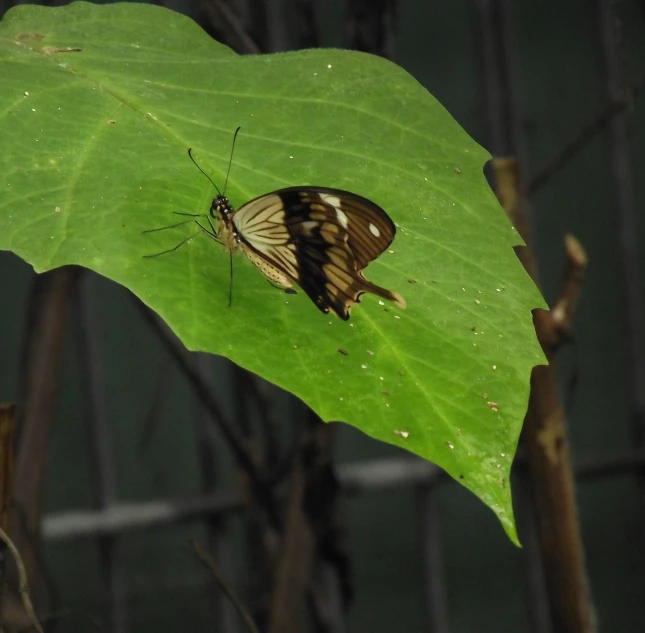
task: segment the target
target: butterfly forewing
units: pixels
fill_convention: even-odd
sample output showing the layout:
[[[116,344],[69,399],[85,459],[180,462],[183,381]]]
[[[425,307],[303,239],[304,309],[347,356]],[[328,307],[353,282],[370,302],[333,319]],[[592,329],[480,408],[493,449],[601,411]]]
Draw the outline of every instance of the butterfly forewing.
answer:
[[[270,279],[285,286],[292,285],[286,281],[297,283],[323,312],[332,311],[344,320],[348,319],[351,307],[366,292],[375,294],[405,307],[405,302],[400,295],[371,283],[363,277],[362,270],[385,250],[393,240],[395,232],[394,224],[382,209],[370,201],[350,192],[321,187],[292,187],[259,197],[246,204],[233,214],[233,223],[240,240],[240,247],[254,264]]]

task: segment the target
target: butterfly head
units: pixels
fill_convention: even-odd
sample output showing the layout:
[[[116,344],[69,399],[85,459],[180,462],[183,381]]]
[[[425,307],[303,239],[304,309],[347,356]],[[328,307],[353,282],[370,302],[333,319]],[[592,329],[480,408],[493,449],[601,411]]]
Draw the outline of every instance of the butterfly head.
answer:
[[[213,199],[210,210],[211,217],[215,219],[222,219],[227,225],[234,212],[227,197],[223,195],[218,195]]]
[[[210,214],[216,223],[216,232],[218,236],[226,246],[232,249],[237,249],[239,245],[239,234],[233,221],[234,211],[227,197],[220,194],[213,199],[210,210]]]

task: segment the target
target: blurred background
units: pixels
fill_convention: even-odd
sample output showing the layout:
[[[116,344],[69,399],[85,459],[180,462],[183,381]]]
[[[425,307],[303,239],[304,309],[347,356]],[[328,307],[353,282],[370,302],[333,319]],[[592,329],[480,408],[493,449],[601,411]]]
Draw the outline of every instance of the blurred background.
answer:
[[[0,252],[0,402],[20,402],[15,495],[28,501],[14,519],[35,584],[36,604],[51,630],[132,632],[249,631],[188,542],[193,537],[207,549],[263,631],[406,633],[542,633],[595,630],[583,616],[592,612],[599,632],[645,631],[645,313],[643,307],[644,151],[645,3],[641,0],[516,1],[506,0],[174,0],[158,3],[192,17],[211,35],[244,55],[321,46],[353,48],[392,58],[437,97],[467,131],[496,157],[516,157],[542,290],[551,306],[557,300],[567,265],[564,236],[572,233],[586,251],[588,263],[572,330],[558,341],[555,366],[573,463],[584,561],[577,569],[587,574],[592,604],[570,608],[582,615],[575,625],[563,618],[556,596],[569,594],[574,576],[552,574],[553,561],[545,563],[545,524],[522,450],[512,486],[523,549],[514,548],[491,512],[467,491],[428,465],[339,423],[322,428],[298,402],[222,359],[186,354],[167,331],[123,289],[88,272],[68,268],[36,278],[29,266],[8,252]],[[262,457],[276,492],[262,508],[252,478],[236,461],[221,431],[221,419],[231,422]],[[5,621],[20,622],[17,607],[4,595]],[[284,613],[302,604],[302,619]],[[552,535],[560,534],[557,519],[549,518]],[[279,534],[290,534],[287,556]],[[0,16],[14,4],[0,0]],[[279,507],[278,528],[269,517]]]

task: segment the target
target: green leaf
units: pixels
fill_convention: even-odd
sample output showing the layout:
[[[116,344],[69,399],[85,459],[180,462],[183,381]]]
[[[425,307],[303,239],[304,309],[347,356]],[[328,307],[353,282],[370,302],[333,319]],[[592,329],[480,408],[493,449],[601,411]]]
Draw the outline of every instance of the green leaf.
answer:
[[[516,541],[508,477],[528,397],[530,369],[544,360],[532,326],[531,309],[545,305],[511,249],[520,243],[481,173],[488,154],[473,142],[436,100],[400,67],[377,57],[340,50],[311,50],[284,54],[240,57],[211,39],[188,18],[155,6],[136,4],[93,5],[78,2],[58,9],[24,5],[10,10],[0,25],[0,162],[6,181],[0,190],[0,248],[12,250],[40,272],[67,264],[81,264],[127,287],[162,316],[190,349],[218,353],[299,396],[325,420],[344,420],[372,436],[434,461],[493,508],[511,538]],[[202,167],[223,187],[233,132],[241,125],[227,192],[234,206],[284,185],[309,184],[349,189],[385,207],[400,229],[390,250],[369,266],[366,277],[405,296],[409,308],[403,311],[367,295],[347,323],[319,312],[303,292],[291,297],[272,287],[244,257],[235,260],[233,306],[228,308],[229,265],[227,252],[202,234],[171,254],[146,260],[141,256],[169,249],[194,232],[192,224],[150,234],[141,232],[179,221],[174,211],[206,213],[214,190],[186,156],[190,146]]]

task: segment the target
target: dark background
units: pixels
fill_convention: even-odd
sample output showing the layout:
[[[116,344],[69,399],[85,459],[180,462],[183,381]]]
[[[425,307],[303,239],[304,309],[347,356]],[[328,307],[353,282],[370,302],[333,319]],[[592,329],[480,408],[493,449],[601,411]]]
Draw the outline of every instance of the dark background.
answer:
[[[605,633],[645,631],[645,501],[642,475],[645,469],[639,399],[645,397],[645,370],[642,251],[645,154],[642,143],[645,120],[641,92],[645,75],[645,4],[640,0],[539,1],[471,0],[388,2],[273,0],[201,3],[187,1],[159,3],[191,16],[216,37],[243,53],[253,46],[265,52],[315,45],[358,47],[389,56],[419,80],[477,140],[496,156],[519,155],[529,189],[530,217],[544,295],[553,303],[564,267],[563,235],[573,233],[587,250],[589,265],[574,328],[574,342],[560,350],[558,366],[574,463],[584,473],[577,486],[583,544],[599,629]],[[219,601],[220,594],[186,543],[188,537],[209,540],[205,520],[124,533],[106,549],[92,539],[61,540],[59,527],[69,512],[97,507],[96,464],[88,413],[82,323],[91,323],[89,339],[96,343],[94,361],[102,373],[103,412],[110,436],[109,457],[118,501],[140,502],[198,495],[208,485],[199,420],[204,418],[185,379],[124,290],[88,272],[79,283],[82,290],[71,304],[59,393],[47,456],[42,601],[52,610],[73,610],[58,624],[58,631],[91,631],[88,613],[113,631],[243,631],[242,625]],[[401,485],[379,486],[367,477],[369,491],[343,497],[342,519],[353,569],[355,599],[346,622],[348,631],[376,633],[437,631],[509,633],[550,631],[522,483],[514,484],[523,550],[512,547],[491,512],[456,483],[444,481],[430,492],[408,473]],[[17,400],[28,296],[33,292],[34,272],[14,255],[0,252],[0,402]],[[257,568],[249,529],[241,515],[232,514],[218,525],[217,559],[242,595],[254,596]],[[375,458],[401,459],[406,456],[342,425],[336,434],[336,463],[370,465]],[[222,358],[200,363],[212,368],[212,380],[231,415],[241,415],[235,396],[241,379]],[[233,462],[220,441],[215,457],[218,485],[224,490],[236,490]],[[281,420],[302,420],[302,412],[274,389],[262,386]],[[225,16],[232,12],[245,34],[242,38]],[[12,4],[0,1],[0,13]]]

